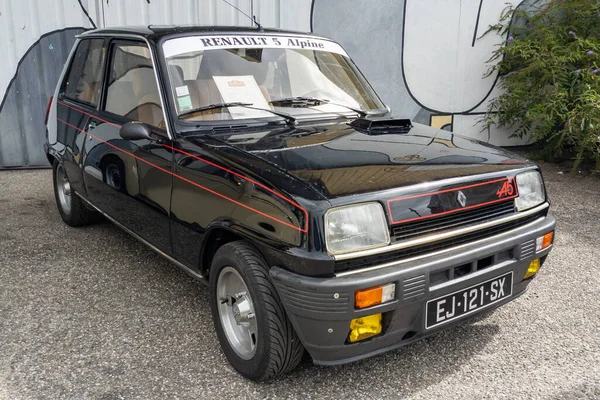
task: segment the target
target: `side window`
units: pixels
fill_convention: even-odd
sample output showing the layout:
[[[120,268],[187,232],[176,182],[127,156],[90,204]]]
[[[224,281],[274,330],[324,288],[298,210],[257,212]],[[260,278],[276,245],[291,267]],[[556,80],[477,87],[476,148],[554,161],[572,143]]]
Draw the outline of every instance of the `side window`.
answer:
[[[65,97],[75,101],[82,102],[95,106],[97,105],[102,85],[102,79],[105,56],[106,51],[103,39],[87,39],[80,42],[73,58],[63,89]]]
[[[164,121],[160,97],[153,68],[149,48],[144,44],[133,43],[129,44],[118,43],[112,46],[109,70],[109,77],[104,110],[134,120],[143,122],[155,127],[164,128]]]

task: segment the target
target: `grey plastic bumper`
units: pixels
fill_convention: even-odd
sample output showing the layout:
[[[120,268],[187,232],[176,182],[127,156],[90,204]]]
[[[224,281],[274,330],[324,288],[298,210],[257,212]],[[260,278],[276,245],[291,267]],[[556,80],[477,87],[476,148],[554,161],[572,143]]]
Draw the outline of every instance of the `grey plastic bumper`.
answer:
[[[555,219],[551,216],[547,216],[517,229],[435,256],[428,257],[414,261],[395,264],[383,268],[330,278],[315,278],[298,275],[276,266],[271,268],[270,274],[294,327],[305,347],[317,364],[332,365],[350,362],[375,355],[409,343],[462,322],[470,317],[460,318],[450,323],[430,329],[425,328],[425,306],[427,301],[477,284],[511,271],[514,272],[512,296],[471,315],[477,315],[493,309],[514,299],[523,293],[531,280],[522,280],[531,260],[546,256],[553,246],[535,254],[535,238],[555,229]],[[360,310],[355,310],[353,297],[356,290],[388,283],[396,283],[396,295],[394,301]],[[384,313],[383,333],[359,343],[348,343],[349,324],[352,319],[377,313]],[[465,275],[444,281],[439,278],[451,276],[443,272],[474,262],[472,272]],[[491,258],[494,262],[481,269],[477,269],[477,261]]]

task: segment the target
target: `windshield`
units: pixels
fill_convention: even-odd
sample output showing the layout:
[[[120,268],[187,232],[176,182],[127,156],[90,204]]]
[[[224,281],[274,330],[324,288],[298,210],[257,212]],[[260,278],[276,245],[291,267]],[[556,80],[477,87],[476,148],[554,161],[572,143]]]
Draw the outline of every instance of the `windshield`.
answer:
[[[288,114],[294,117],[313,117],[328,113],[356,115],[356,110],[368,113],[386,113],[385,106],[340,46],[334,42],[303,37],[244,35],[224,35],[220,36],[194,36],[167,40],[163,45],[171,92],[180,119],[187,121],[228,120],[255,118],[275,118],[269,110]],[[252,107],[235,106],[230,103],[243,103]]]

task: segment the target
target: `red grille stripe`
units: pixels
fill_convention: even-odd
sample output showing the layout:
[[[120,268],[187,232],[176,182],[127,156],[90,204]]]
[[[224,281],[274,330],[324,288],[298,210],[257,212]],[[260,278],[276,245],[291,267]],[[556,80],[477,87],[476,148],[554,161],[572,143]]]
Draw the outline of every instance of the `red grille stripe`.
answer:
[[[512,199],[518,197],[518,191],[516,185],[514,187],[516,193],[512,196],[508,196],[501,199],[495,200],[453,210],[413,218],[397,221],[393,220],[393,214],[391,208],[391,203],[420,197],[428,196],[455,191],[492,184],[500,182],[507,182],[511,180],[507,177],[490,181],[474,184],[439,191],[431,192],[408,196],[391,199],[387,201],[387,205],[388,211],[392,224],[398,224],[445,215],[457,212],[481,207]]]

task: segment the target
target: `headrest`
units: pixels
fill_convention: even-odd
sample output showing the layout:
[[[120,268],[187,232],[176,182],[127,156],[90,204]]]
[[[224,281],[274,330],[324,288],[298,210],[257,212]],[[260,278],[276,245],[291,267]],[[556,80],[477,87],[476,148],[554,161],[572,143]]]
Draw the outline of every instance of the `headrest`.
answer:
[[[174,87],[178,87],[183,85],[184,79],[184,75],[182,67],[177,65],[169,65],[169,71],[172,82],[172,86]]]
[[[225,62],[225,58],[227,58],[227,52],[223,50],[212,50],[208,51],[205,51],[201,62],[197,77],[197,79],[212,79],[213,76],[228,75],[224,69]]]
[[[137,96],[141,96],[145,95],[149,93],[153,93],[158,92],[155,75],[153,69],[150,67],[142,67],[133,69],[128,72],[131,76],[132,85],[133,89]]]
[[[204,52],[198,74],[197,79],[201,80],[210,79],[214,76],[225,76],[248,75],[253,75],[259,85],[263,82],[267,74],[268,67],[266,63],[261,63],[248,60],[228,50],[210,50]]]

